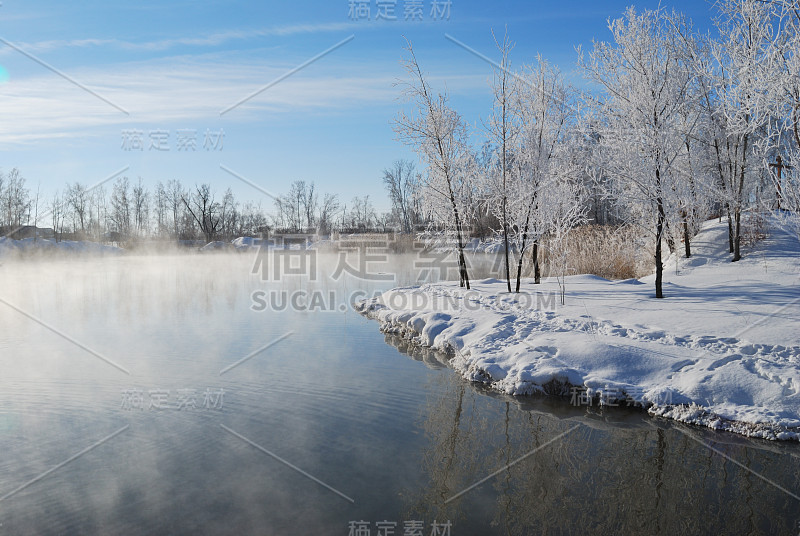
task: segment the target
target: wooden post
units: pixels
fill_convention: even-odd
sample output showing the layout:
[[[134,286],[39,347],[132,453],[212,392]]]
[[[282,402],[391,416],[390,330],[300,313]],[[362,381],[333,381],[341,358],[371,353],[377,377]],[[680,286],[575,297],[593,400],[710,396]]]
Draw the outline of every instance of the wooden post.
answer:
[[[777,209],[781,211],[782,189],[782,169],[792,169],[792,166],[782,164],[782,159],[779,154],[776,158],[776,163],[772,164],[769,164],[769,167],[777,169],[777,182],[776,186],[777,194]]]

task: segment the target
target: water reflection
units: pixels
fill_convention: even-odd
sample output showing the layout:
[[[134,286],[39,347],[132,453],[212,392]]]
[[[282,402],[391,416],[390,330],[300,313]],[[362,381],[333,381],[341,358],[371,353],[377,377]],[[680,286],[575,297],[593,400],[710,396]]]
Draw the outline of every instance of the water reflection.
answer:
[[[385,334],[384,337],[385,342],[393,346],[402,354],[409,357],[414,360],[424,363],[430,369],[438,370],[450,368],[447,356],[440,352],[430,349],[432,348],[412,344],[408,339],[392,334]]]
[[[378,291],[383,283],[290,279],[265,283],[251,273],[252,258],[223,255],[151,259],[132,257],[0,267],[0,296],[128,368],[128,376],[5,306],[0,311],[0,497],[54,467],[123,426],[130,428],[0,503],[0,534],[119,533],[197,533],[347,534],[349,520],[369,521],[392,520],[402,535],[403,520],[425,520],[428,535],[431,521],[453,521],[452,536],[494,533],[506,534],[573,533],[596,529],[612,533],[793,533],[800,503],[692,440],[692,436],[709,443],[749,468],[792,491],[798,486],[798,445],[761,442],[659,422],[635,411],[571,407],[565,399],[504,397],[467,383],[447,368],[447,357],[379,332],[376,324],[352,312],[252,311],[250,296],[255,289]],[[127,411],[121,404],[124,390],[178,389],[225,389],[224,406],[212,409]],[[220,428],[222,423],[355,499],[354,505]],[[221,376],[219,371],[290,330],[297,334]],[[455,499],[448,500],[475,482],[540,447],[537,452]],[[578,425],[558,443],[546,442]]]
[[[763,477],[790,490],[800,483],[800,455],[797,445],[754,441],[654,419],[639,411],[622,408],[579,408],[570,406],[567,399],[513,398],[492,393],[466,382],[455,374],[431,376],[427,403],[419,419],[429,441],[419,461],[427,480],[423,486],[406,491],[405,517],[412,519],[450,519],[457,534],[572,534],[588,530],[621,534],[795,534],[800,520],[800,501],[741,468],[697,442],[705,442]],[[406,342],[394,336],[386,340],[416,360],[432,362],[428,353],[409,350]],[[453,496],[497,470],[512,465],[481,485],[450,501]],[[579,428],[515,464],[519,459],[577,424]]]

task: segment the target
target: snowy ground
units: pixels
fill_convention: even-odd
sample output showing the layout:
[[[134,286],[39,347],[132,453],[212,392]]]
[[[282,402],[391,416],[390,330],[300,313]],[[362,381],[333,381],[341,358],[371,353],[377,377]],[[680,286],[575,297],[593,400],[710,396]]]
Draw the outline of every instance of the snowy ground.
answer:
[[[650,414],[765,439],[800,439],[800,253],[797,236],[776,228],[737,263],[730,263],[726,240],[727,224],[709,220],[693,243],[693,258],[673,260],[665,272],[665,300],[654,299],[653,276],[639,280],[609,281],[593,276],[573,276],[566,279],[566,306],[559,305],[557,281],[549,278],[540,285],[524,282],[522,295],[507,294],[504,281],[488,280],[475,282],[470,292],[452,282],[396,289],[356,305],[362,313],[381,322],[381,330],[411,339],[415,344],[449,352],[453,368],[470,381],[479,381],[508,394],[555,393],[570,397],[574,403],[617,405],[634,403],[648,408]]]

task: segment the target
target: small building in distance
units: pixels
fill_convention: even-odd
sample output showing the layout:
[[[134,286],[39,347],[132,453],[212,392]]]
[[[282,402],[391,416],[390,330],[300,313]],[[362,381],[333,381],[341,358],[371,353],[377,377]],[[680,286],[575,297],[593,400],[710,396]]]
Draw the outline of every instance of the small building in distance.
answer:
[[[25,225],[27,226],[22,226],[9,232],[7,236],[17,240],[29,238],[52,239],[55,237],[55,231],[51,228],[40,228],[35,226]]]

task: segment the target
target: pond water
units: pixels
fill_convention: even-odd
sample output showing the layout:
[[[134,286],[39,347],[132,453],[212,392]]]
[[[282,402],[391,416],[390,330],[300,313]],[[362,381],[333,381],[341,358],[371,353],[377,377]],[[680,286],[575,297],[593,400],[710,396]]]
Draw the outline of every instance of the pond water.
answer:
[[[252,273],[252,257],[221,254],[41,261],[0,264],[0,533],[5,534],[392,534],[381,527],[394,527],[394,534],[573,534],[586,531],[617,534],[800,534],[800,446],[757,441],[649,418],[644,412],[620,408],[574,407],[565,399],[503,397],[469,384],[448,369],[442,356],[408,347],[347,307],[348,300],[405,281],[363,281],[345,275],[337,281],[266,280]]]

